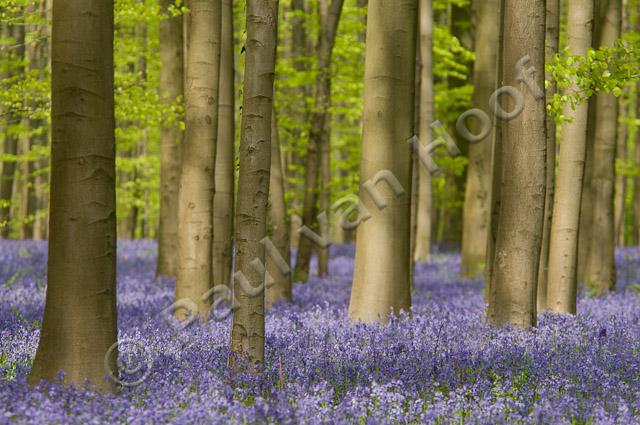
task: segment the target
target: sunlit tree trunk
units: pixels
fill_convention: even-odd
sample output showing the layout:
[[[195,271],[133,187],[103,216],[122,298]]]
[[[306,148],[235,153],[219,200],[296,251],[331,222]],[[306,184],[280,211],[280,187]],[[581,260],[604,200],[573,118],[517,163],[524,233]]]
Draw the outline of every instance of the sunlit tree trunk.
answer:
[[[270,178],[271,137],[278,14],[278,0],[247,0],[247,34],[243,97],[243,108],[240,143],[240,162],[236,216],[236,254],[234,296],[236,308],[233,313],[231,340],[231,349],[234,355],[242,357],[251,365],[260,365],[264,363],[264,287],[265,271],[264,267],[265,251],[262,241],[267,233],[267,208]],[[247,279],[246,285],[240,285],[239,272]],[[261,261],[262,267],[255,267],[255,260]]]
[[[604,294],[615,288],[615,264],[614,255],[616,243],[614,220],[614,194],[615,176],[616,138],[618,111],[618,102],[616,97],[609,93],[599,93],[595,99],[596,114],[594,147],[593,172],[590,189],[592,195],[593,211],[593,216],[589,233],[590,237],[588,241],[589,249],[585,272],[585,282],[595,288],[597,294]],[[620,36],[621,22],[621,0],[609,0],[603,13],[599,35],[599,47],[613,47],[614,42]]]
[[[271,165],[269,195],[270,205],[269,217],[271,240],[286,264],[290,267],[289,227],[285,199],[284,175],[283,171],[279,136],[275,111],[274,109],[271,127]],[[291,276],[289,271],[281,270],[270,254],[266,258],[267,271],[274,281],[267,287],[266,298],[266,303],[269,307],[278,301],[292,301]]]
[[[502,155],[501,200],[495,244],[495,256],[493,266],[492,295],[490,299],[491,320],[497,325],[531,326],[536,324],[536,286],[543,226],[545,186],[545,151],[546,147],[545,124],[544,81],[545,41],[545,0],[518,0],[503,2],[504,17],[501,58],[503,69],[503,82],[518,89],[523,102],[523,110],[517,117],[502,121]],[[514,106],[514,102],[502,101],[502,105]],[[523,52],[527,52],[528,60],[522,63]]]
[[[537,288],[537,310],[541,312],[546,309],[546,305],[550,234],[551,228],[553,205],[553,197],[555,174],[556,140],[556,125],[554,117],[549,115],[546,121],[546,188],[543,235],[541,249]],[[558,51],[559,47],[560,17],[560,0],[546,0],[546,36],[545,59],[546,63],[552,63],[554,56]],[[546,90],[546,102],[549,103],[556,91],[556,84],[552,76],[548,74],[549,85]]]
[[[311,126],[308,143],[305,176],[304,201],[303,206],[302,225],[309,227],[319,233],[326,230],[321,229],[316,216],[318,211],[318,183],[320,175],[320,156],[324,144],[329,142],[327,122],[329,118],[330,96],[330,84],[331,80],[330,71],[332,53],[339,20],[342,9],[343,0],[332,0],[331,5],[324,5],[325,11],[321,13],[320,32],[318,43],[318,55],[317,76],[315,88],[315,103],[311,116]],[[306,282],[308,278],[311,255],[313,246],[309,238],[301,237],[299,241],[293,278],[294,282]]]
[[[586,137],[589,105],[587,101],[582,101],[573,109],[568,102],[563,109],[563,115],[573,121],[562,125],[558,170],[554,194],[553,216],[550,239],[547,297],[547,308],[556,313],[576,313],[577,275],[576,271],[577,259],[578,228],[580,219],[580,211],[586,149]],[[568,45],[571,54],[585,56],[591,44],[594,13],[593,0],[568,0]],[[579,89],[574,82],[568,90],[572,92]]]
[[[410,310],[410,269],[411,263],[410,240],[411,148],[407,141],[414,133],[416,35],[418,12],[418,0],[391,2],[384,0],[370,0],[367,20],[364,103],[364,131],[361,158],[361,179],[360,200],[371,214],[371,218],[361,223],[357,231],[357,235],[354,276],[349,309],[349,317],[355,321],[373,322],[379,320],[385,323],[390,315]]]
[[[86,378],[100,390],[113,390],[113,383],[105,378],[105,356],[117,339],[116,303],[115,139],[114,132],[113,72],[113,1],[70,0],[53,3],[52,86],[52,128],[50,234],[46,302],[40,341],[29,379],[30,383],[56,379],[60,370],[65,370],[65,382],[82,385]],[[116,366],[117,350],[113,350],[107,362],[114,372]]]
[[[235,122],[234,118],[235,110],[233,36],[233,6],[231,0],[223,0],[222,5],[222,33],[220,67],[219,108],[218,134],[215,173],[215,188],[213,212],[213,284],[218,285],[231,285],[233,223],[234,217],[235,157]]]
[[[420,12],[419,25],[419,46],[421,66],[420,71],[419,117],[418,121],[419,131],[419,139],[422,146],[426,146],[432,141],[430,125],[434,120],[433,62],[432,58],[433,18],[432,0],[420,0],[419,5]],[[432,198],[431,175],[425,166],[419,160],[414,171],[417,175],[417,193],[415,242],[414,259],[417,262],[429,261],[431,244],[431,220]]]
[[[158,255],[157,274],[175,276],[177,264],[178,216],[178,203],[183,134],[176,122],[169,126],[164,126],[161,130],[160,153],[161,158],[160,185],[160,205],[158,239]],[[164,104],[171,104],[184,97],[184,66],[183,15],[171,16],[167,9],[174,4],[174,0],[161,0],[161,6],[167,17],[160,21],[160,90]]]
[[[188,299],[197,306],[197,311],[176,310],[176,316],[182,320],[188,312],[203,317],[207,317],[211,299],[202,296],[210,289],[212,276],[212,239],[215,153],[218,130],[218,119],[221,19],[221,2],[214,0],[192,0],[190,4],[190,23],[185,114],[186,124],[182,166],[180,181],[178,212],[178,257],[176,287],[176,301]]]
[[[487,232],[489,224],[491,177],[491,146],[492,132],[489,132],[484,139],[469,144],[469,159],[463,216],[461,275],[471,277],[477,275],[482,271],[486,255],[487,241]],[[473,79],[474,87],[474,107],[483,110],[488,110],[489,100],[495,89],[497,81],[496,74],[498,43],[500,27],[499,22],[499,0],[477,1],[475,10],[477,26],[476,30],[474,75]],[[472,134],[481,134],[481,125]]]

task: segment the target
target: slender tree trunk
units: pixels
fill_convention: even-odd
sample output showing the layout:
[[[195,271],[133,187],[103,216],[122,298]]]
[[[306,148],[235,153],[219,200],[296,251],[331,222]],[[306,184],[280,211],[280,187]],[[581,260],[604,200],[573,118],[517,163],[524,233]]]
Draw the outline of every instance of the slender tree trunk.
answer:
[[[305,59],[310,54],[307,49],[308,41],[305,22],[305,0],[291,0],[291,12],[297,15],[291,18],[291,53],[293,60],[293,66],[296,71],[300,73],[305,72],[309,66]],[[300,237],[298,231],[301,226],[301,218],[296,214],[303,208],[298,196],[294,196],[292,200],[291,209],[296,213],[291,217],[290,224],[290,246],[297,249]],[[298,110],[286,111],[296,117],[296,120],[305,121],[309,119],[309,113],[306,100],[311,94],[308,86],[300,86],[295,89],[298,97],[302,99],[301,103],[293,106]],[[295,169],[304,167],[304,159],[296,151],[290,152],[291,163],[296,165]],[[293,183],[290,189],[294,190],[298,193],[304,192],[304,183]],[[302,137],[302,129],[294,129],[292,132],[292,138],[297,139]],[[298,180],[303,180],[304,176],[296,171],[294,173]]]
[[[554,197],[553,216],[550,239],[547,297],[547,308],[556,313],[576,313],[577,277],[576,273],[577,255],[578,231],[586,149],[586,137],[589,105],[587,101],[583,101],[573,109],[568,103],[563,110],[563,115],[574,121],[563,124],[561,130],[562,141],[571,141],[566,143],[560,143],[560,153]],[[591,45],[594,11],[593,0],[568,0],[568,41],[571,54],[584,56]],[[579,89],[574,83],[569,89],[571,92]]]
[[[115,268],[116,264],[115,169],[115,151],[113,85],[113,1],[69,0],[53,3],[52,88],[52,125],[50,238],[48,254],[48,280],[44,317],[39,346],[29,378],[30,383],[56,379],[60,370],[65,370],[65,382],[82,385],[86,378],[100,390],[113,390],[113,383],[105,378],[105,361],[110,366],[112,374],[116,367],[117,349],[113,349],[117,337]]]
[[[624,236],[625,208],[625,196],[627,189],[627,175],[620,173],[616,173],[615,192],[614,219],[615,236],[616,244],[621,246],[625,244]],[[628,131],[627,124],[621,120],[618,124],[616,139],[616,154],[618,159],[623,163],[627,162],[628,152],[627,143]],[[618,100],[619,116],[626,116],[629,112],[628,106],[621,96]]]
[[[320,187],[319,202],[320,210],[326,213],[327,221],[318,225],[327,227],[321,230],[321,234],[328,235],[330,223],[328,220],[332,216],[329,212],[330,206],[330,197],[331,165],[330,159],[331,149],[331,115],[328,111],[326,114],[325,128],[323,132],[320,150]],[[317,250],[318,254],[318,275],[322,277],[329,275],[329,245],[324,246],[319,246]],[[330,89],[327,91],[328,95],[327,104],[331,103]]]
[[[419,108],[420,112],[418,121],[420,144],[425,147],[432,142],[430,126],[434,119],[433,59],[432,61],[433,15],[432,0],[419,0],[419,6],[420,10],[419,27],[420,34],[419,47],[421,63],[420,80]],[[431,175],[424,165],[417,161],[418,167],[413,169],[417,176],[417,191],[415,248],[413,255],[416,262],[430,261],[431,241],[431,216],[432,200]]]
[[[502,122],[497,117],[494,121],[491,154],[491,178],[490,201],[490,211],[487,236],[484,299],[487,306],[486,315],[489,320],[495,322],[496,318],[496,309],[497,289],[494,283],[495,275],[496,244],[499,225],[502,196],[502,188],[501,184],[503,168],[502,161],[503,144],[502,139]],[[499,88],[505,86],[504,73],[504,32],[505,18],[504,14],[505,8],[504,4],[505,0],[499,0],[499,24],[496,73]]]
[[[467,179],[467,168],[465,167],[459,175],[452,170],[444,174],[447,199],[443,202],[440,226],[438,234],[438,242],[442,242],[447,249],[460,250],[463,231],[463,206],[465,194],[465,186]],[[468,4],[460,6],[454,3],[450,4],[450,17],[449,22],[451,34],[457,38],[465,49],[474,51],[474,31],[472,17],[474,4],[471,0]],[[466,84],[466,80],[450,78],[448,82],[449,89],[456,89]],[[457,145],[465,158],[468,156],[469,145],[465,142]],[[450,123],[449,134],[456,134],[455,123]],[[473,74],[473,70],[470,66],[466,76],[470,80]]]
[[[516,117],[502,122],[502,156],[501,201],[493,267],[493,295],[490,299],[492,314],[491,320],[498,326],[506,324],[527,327],[536,324],[536,286],[543,226],[545,187],[545,151],[546,147],[544,94],[539,94],[544,86],[545,28],[545,0],[518,0],[503,2],[504,24],[502,42],[503,80],[519,90],[523,100],[523,111]],[[521,52],[527,52],[530,60],[523,65]]]
[[[271,168],[269,194],[271,238],[274,245],[289,267],[290,265],[289,228],[285,198],[285,189],[279,136],[276,119],[276,114],[274,109],[271,126]],[[291,275],[289,271],[283,272],[269,254],[266,259],[267,271],[273,279],[273,283],[267,287],[266,298],[266,303],[268,307],[280,301],[292,301]]]
[[[302,225],[321,232],[327,229],[320,229],[317,217],[318,182],[320,175],[320,158],[323,142],[327,142],[329,137],[326,133],[329,116],[330,98],[330,67],[336,32],[344,0],[332,0],[331,5],[324,7],[326,11],[321,13],[320,32],[317,51],[318,55],[317,75],[315,91],[315,105],[311,115],[311,126],[308,144],[303,208]],[[312,240],[302,236],[299,241],[293,278],[294,282],[306,282],[308,278],[312,247]]]
[[[274,81],[277,38],[278,0],[247,0],[247,35],[243,98],[243,109],[240,144],[240,163],[236,217],[236,256],[234,294],[236,308],[233,313],[231,340],[231,349],[234,355],[244,357],[251,366],[264,364],[264,308],[265,294],[263,289],[265,278],[264,267],[265,249],[261,241],[266,236],[267,206],[269,193],[271,144],[271,126],[273,107]],[[240,285],[239,272],[247,279],[246,285]],[[262,267],[255,267],[255,260],[259,260]]]
[[[597,294],[602,295],[615,288],[616,277],[614,260],[616,242],[614,220],[614,202],[616,138],[618,111],[618,102],[616,97],[609,93],[601,93],[596,96],[595,104],[597,119],[595,124],[594,167],[590,190],[592,194],[593,204],[593,219],[591,225],[588,255],[585,272],[585,282],[593,286]],[[609,0],[606,4],[606,9],[603,13],[602,25],[599,34],[599,46],[611,47],[619,36],[621,28],[621,13],[622,9],[621,0]]]
[[[158,254],[157,275],[175,276],[177,264],[178,216],[178,206],[183,134],[176,122],[169,126],[161,128],[160,154],[161,158],[160,185],[160,205],[158,239]],[[160,87],[162,101],[166,104],[171,104],[184,97],[184,64],[183,15],[171,16],[167,9],[174,4],[174,0],[161,0],[162,12],[168,15],[160,23]]]
[[[218,118],[221,22],[221,2],[213,0],[192,0],[189,6],[191,10],[187,75],[185,119],[186,125],[182,169],[180,181],[178,216],[178,257],[176,287],[176,300],[188,299],[196,305],[198,310],[189,312],[206,318],[209,310],[210,300],[202,296],[212,287],[212,239],[215,154],[218,131]],[[176,316],[180,319],[185,318],[186,310],[176,310]]]
[[[394,3],[383,0],[369,0],[366,40],[364,111],[364,131],[361,158],[361,179],[360,200],[371,214],[371,218],[359,224],[357,236],[354,277],[349,310],[349,317],[355,321],[373,322],[379,320],[386,323],[390,314],[397,314],[402,311],[409,312],[411,304],[410,293],[410,268],[411,264],[410,237],[411,148],[407,141],[414,133],[416,36],[418,12],[418,0],[411,0]]]
[[[491,170],[490,166],[492,145],[487,139],[491,140],[492,134],[490,131],[485,138],[469,145],[469,159],[463,216],[461,275],[471,277],[477,275],[482,271],[486,255],[490,208]],[[496,74],[498,43],[500,26],[499,21],[499,0],[477,1],[476,10],[476,21],[478,25],[476,29],[475,51],[476,59],[474,66],[474,107],[484,110],[488,108],[490,98],[496,88],[497,79]],[[482,128],[478,128],[473,134],[481,134]]]
[[[4,238],[8,238],[10,234],[11,230],[10,220],[12,219],[11,212],[11,203],[14,196],[14,183],[16,172],[17,164],[15,160],[3,161],[0,185],[0,218],[0,235]],[[10,131],[8,127],[15,125],[20,121],[20,112],[9,110],[7,114],[7,127],[5,130],[4,155],[16,155],[18,152],[18,137]],[[5,26],[5,35],[11,37],[16,45],[14,56],[15,60],[23,60],[25,53],[25,28],[23,25]]]
[[[327,227],[319,229],[321,234],[328,235],[330,225],[329,220],[332,216],[329,212],[330,198],[331,164],[331,114],[328,110],[331,104],[331,81],[330,76],[325,81],[326,86],[325,91],[326,98],[325,101],[326,109],[324,113],[324,127],[320,144],[319,172],[320,184],[319,201],[320,211],[326,212],[327,221],[318,225]],[[327,276],[329,272],[329,245],[317,247],[318,261],[318,275],[322,277]],[[329,7],[329,0],[320,0],[320,15],[323,23],[328,23]],[[338,28],[334,28],[334,37]],[[329,65],[326,72],[329,73]],[[340,13],[341,8],[337,11]],[[337,24],[338,18],[335,19]]]
[[[634,215],[631,240],[634,245],[640,245],[640,175],[635,175],[633,185],[633,213]],[[640,164],[640,131],[636,130],[636,136],[634,152],[635,162],[636,164]],[[640,99],[636,96],[635,104],[636,108],[635,115],[635,119],[640,119]],[[640,95],[640,82],[638,82],[636,86],[636,93]]]
[[[593,218],[593,203],[591,189],[592,176],[594,165],[595,135],[596,109],[595,95],[588,99],[589,108],[587,123],[587,129],[584,173],[582,187],[578,239],[578,245],[576,270],[577,282],[584,283],[586,264],[589,253],[589,241],[591,238],[591,234]]]
[[[214,234],[213,243],[213,285],[231,285],[233,238],[235,170],[235,105],[233,35],[233,6],[231,0],[223,0],[222,5],[222,32],[220,68],[219,113],[218,135],[215,174],[215,189],[213,212],[213,229]]]
[[[554,117],[547,115],[546,124],[546,189],[543,232],[537,288],[537,310],[541,312],[547,308],[547,285],[549,254],[549,246],[552,218],[555,172],[556,142],[556,125]],[[546,63],[552,63],[554,56],[559,50],[560,12],[560,0],[546,0],[546,36],[545,59]],[[550,83],[546,90],[546,102],[549,103],[556,91],[556,84],[552,76],[548,74],[547,79]]]
[[[18,167],[18,178],[16,182],[19,187],[18,193],[20,201],[18,207],[19,227],[19,239],[31,239],[33,236],[33,224],[32,220],[33,206],[33,186],[31,182],[31,175],[33,171],[33,166],[31,161],[21,161]],[[27,117],[23,117],[21,121],[21,133],[19,137],[18,153],[20,157],[27,158],[31,149],[31,120]]]

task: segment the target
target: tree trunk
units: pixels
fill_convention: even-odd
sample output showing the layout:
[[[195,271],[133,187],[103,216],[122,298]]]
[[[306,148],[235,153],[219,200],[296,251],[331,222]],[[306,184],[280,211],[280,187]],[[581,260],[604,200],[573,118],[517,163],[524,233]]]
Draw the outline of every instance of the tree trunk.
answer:
[[[180,181],[178,215],[178,257],[176,287],[176,300],[189,300],[197,311],[176,310],[176,316],[183,320],[188,312],[206,318],[209,311],[210,300],[204,295],[212,285],[212,239],[215,154],[218,130],[218,118],[221,22],[221,2],[212,0],[192,0],[190,4],[191,15],[190,24],[185,113],[186,123],[182,170]]]
[[[556,125],[554,117],[547,115],[546,124],[546,190],[543,232],[537,288],[537,310],[541,312],[547,308],[547,285],[549,254],[549,245],[552,219],[555,169],[556,145]],[[545,59],[546,63],[552,63],[554,56],[559,50],[560,12],[560,0],[546,0],[546,36]],[[548,74],[547,79],[550,83],[546,91],[546,99],[547,105],[556,92],[556,84],[552,76]]]
[[[627,189],[627,184],[628,176],[622,173],[616,173],[615,192],[614,219],[614,227],[616,244],[621,246],[625,244],[624,236],[625,220],[625,196]],[[617,157],[622,164],[626,163],[628,156],[627,139],[628,135],[627,122],[619,121],[616,138],[616,153]],[[624,117],[630,112],[628,106],[624,101],[622,96],[618,100],[619,115]]]
[[[11,204],[14,196],[14,182],[16,173],[17,163],[14,159],[2,162],[2,171],[0,183],[0,235],[4,238],[9,238],[11,231]],[[20,122],[20,112],[9,110],[7,114],[7,128],[5,128],[4,155],[17,155],[18,151],[18,136],[12,133],[8,128]],[[23,25],[5,26],[5,35],[12,38],[16,46],[14,53],[15,59],[20,61],[24,60],[25,50],[25,28]]]
[[[317,75],[315,91],[315,105],[311,114],[311,128],[309,134],[308,148],[307,153],[302,225],[323,233],[327,229],[320,229],[317,217],[318,182],[320,175],[320,156],[324,143],[328,142],[329,136],[326,132],[329,118],[330,96],[330,86],[331,78],[330,74],[331,58],[338,24],[344,0],[332,0],[331,5],[324,7],[325,11],[321,13],[320,33],[318,43],[318,56]],[[308,278],[312,247],[312,241],[306,237],[301,237],[298,242],[298,248],[293,278],[294,282],[306,282]]]
[[[465,186],[467,178],[467,169],[465,166],[461,173],[457,174],[452,170],[444,174],[447,199],[443,202],[442,211],[437,240],[447,249],[460,250],[463,231],[463,206],[465,194]],[[471,0],[468,4],[459,6],[453,2],[450,7],[450,17],[449,22],[451,34],[457,38],[465,49],[474,51],[474,31],[472,18],[474,5]],[[449,78],[448,83],[449,89],[455,89],[464,86],[467,81],[456,78]],[[457,144],[464,158],[468,156],[469,145],[465,142]],[[450,123],[449,134],[456,134],[455,123]],[[466,76],[470,80],[473,74],[473,70],[470,66]]]
[[[576,273],[577,255],[578,231],[586,149],[586,137],[589,105],[587,101],[582,101],[573,110],[568,103],[563,109],[563,115],[574,120],[561,126],[562,141],[571,141],[566,143],[560,143],[560,153],[554,197],[553,216],[550,239],[547,297],[547,308],[556,313],[576,313],[577,277]],[[584,56],[591,45],[593,16],[593,0],[568,0],[568,46],[571,54]],[[569,87],[570,92],[578,90],[576,83]]]
[[[433,26],[433,13],[432,0],[420,0],[419,5],[420,10],[419,27],[420,35],[419,46],[421,64],[420,71],[419,117],[418,122],[420,144],[425,147],[432,142],[432,138],[430,125],[434,120],[434,99],[432,50]],[[431,176],[430,172],[420,161],[416,161],[418,167],[413,169],[417,176],[417,186],[415,248],[413,254],[415,262],[425,262],[430,260],[431,240],[431,219],[432,199]]]
[[[234,200],[235,176],[235,102],[233,36],[233,6],[231,0],[223,0],[222,5],[222,33],[220,67],[219,114],[218,135],[215,174],[215,188],[213,212],[213,285],[231,285],[233,238]]]
[[[594,166],[595,144],[594,145],[595,135],[596,109],[595,95],[588,99],[588,112],[585,155],[583,180],[582,185],[582,193],[580,207],[580,215],[578,229],[578,247],[576,263],[576,278],[578,283],[584,283],[586,264],[589,253],[589,242],[591,234],[593,215],[593,206],[591,189],[592,174]],[[594,36],[596,32],[594,29]]]
[[[614,202],[616,138],[618,111],[618,102],[616,97],[609,93],[599,93],[596,97],[595,103],[597,119],[595,123],[593,173],[590,188],[593,206],[588,255],[585,268],[585,283],[594,287],[598,295],[604,294],[615,288],[615,250],[616,242],[614,220]],[[621,26],[621,13],[622,9],[621,0],[609,0],[606,4],[606,9],[603,13],[601,28],[599,32],[599,47],[612,47],[620,34]]]
[[[55,380],[60,370],[65,370],[65,382],[82,385],[86,378],[100,390],[113,390],[113,383],[105,378],[105,362],[109,365],[113,374],[116,369],[117,350],[114,346],[117,335],[116,301],[115,138],[114,132],[113,69],[113,1],[69,0],[53,3],[52,86],[52,112],[51,193],[49,259],[45,310],[40,342],[28,381],[33,384],[43,379]]]
[[[486,255],[487,241],[487,232],[489,224],[491,177],[491,144],[487,139],[491,140],[493,132],[489,131],[484,139],[476,141],[469,145],[469,159],[463,216],[462,253],[461,262],[461,275],[469,277],[474,277],[482,271]],[[474,75],[473,79],[474,87],[474,107],[483,110],[488,108],[490,98],[496,87],[497,80],[496,75],[499,23],[499,0],[478,1],[476,8],[476,21],[478,25],[476,29]],[[480,125],[472,134],[483,134]]]
[[[160,145],[161,167],[160,174],[160,205],[158,239],[158,252],[157,275],[175,276],[177,264],[178,216],[178,208],[180,173],[182,154],[183,132],[179,129],[178,122],[171,125],[162,127]],[[169,15],[160,21],[160,80],[161,98],[164,104],[171,104],[184,97],[184,66],[183,15],[171,16],[167,9],[174,4],[174,0],[161,0],[162,12]]]
[[[634,245],[640,245],[640,175],[636,175],[634,178],[633,201],[633,212],[634,216],[633,225],[633,234],[631,238]],[[634,155],[636,164],[640,164],[640,131],[636,130],[636,135]],[[640,120],[640,99],[636,98],[636,109],[635,118]],[[638,82],[636,86],[636,93],[640,93],[640,82]]]
[[[276,114],[274,109],[271,127],[271,168],[269,194],[271,238],[273,244],[284,259],[288,267],[290,267],[289,228],[285,198],[285,188],[279,137],[276,119]],[[278,301],[292,302],[291,273],[280,269],[271,255],[267,255],[266,262],[267,273],[273,278],[273,282],[267,287],[266,298],[266,303],[269,308]]]
[[[293,60],[293,68],[298,72],[305,72],[309,66],[305,59],[309,54],[307,47],[308,41],[305,22],[305,0],[291,0],[291,12],[295,14],[291,20],[291,53]],[[295,212],[291,218],[290,223],[290,246],[297,249],[300,237],[298,231],[301,226],[301,218],[296,214],[303,208],[298,196],[294,196],[291,205],[291,209]],[[294,110],[287,110],[287,114],[294,114],[296,120],[305,121],[309,118],[309,113],[306,100],[311,94],[308,86],[301,86],[296,88],[297,94],[303,101],[299,104],[293,105]],[[290,154],[290,162],[296,165],[292,174],[299,180],[303,180],[304,176],[295,169],[304,167],[304,158],[293,150]],[[304,193],[304,183],[291,183],[290,190],[294,190],[297,193]],[[292,132],[292,139],[299,139],[303,136],[301,129],[294,129]]]
[[[18,212],[16,215],[19,219],[18,235],[20,240],[31,239],[33,236],[33,186],[31,182],[31,176],[33,172],[33,163],[30,161],[21,161],[18,167],[18,178],[16,182],[19,187],[18,193],[20,201],[17,206]],[[18,155],[23,158],[27,158],[31,149],[31,120],[27,117],[21,118],[21,132],[18,142]],[[25,99],[25,107],[27,106]]]
[[[333,215],[329,214],[330,202],[331,163],[330,161],[331,147],[331,114],[327,111],[326,115],[325,126],[323,133],[320,149],[320,191],[319,202],[320,210],[327,214],[327,222],[319,224],[327,227],[319,230],[322,235],[328,235],[330,223],[328,219]],[[329,275],[329,244],[323,246],[319,246],[317,250],[318,254],[318,276],[323,277]],[[327,104],[331,104],[330,88],[327,92]]]
[[[231,336],[231,350],[234,355],[245,358],[249,364],[260,367],[264,362],[264,306],[265,296],[263,288],[265,276],[264,262],[265,250],[262,241],[266,234],[267,208],[270,177],[271,137],[278,14],[278,0],[247,0],[247,35],[243,98],[243,109],[240,144],[240,163],[236,217],[236,256],[234,294],[235,306]],[[248,282],[238,284],[244,276]],[[255,267],[256,260],[260,262],[261,267]],[[235,364],[233,356],[230,363]]]
[[[397,314],[403,311],[408,313],[411,305],[410,292],[410,268],[411,264],[410,237],[411,147],[406,141],[414,134],[416,36],[418,12],[418,0],[412,0],[395,3],[382,0],[369,0],[366,41],[364,108],[364,131],[361,158],[361,180],[360,199],[372,217],[359,225],[357,235],[354,276],[349,309],[349,317],[355,321],[373,322],[377,321],[386,322],[391,314]]]
[[[504,20],[502,42],[503,81],[517,88],[523,100],[523,110],[517,117],[502,121],[502,156],[501,201],[498,227],[496,236],[491,303],[493,312],[492,321],[499,326],[507,324],[524,327],[536,324],[536,286],[543,225],[546,173],[545,160],[546,139],[545,134],[545,109],[544,94],[539,94],[544,85],[545,41],[545,0],[518,0],[503,2]],[[522,52],[527,52],[529,60],[522,63]],[[536,86],[537,91],[529,87]]]

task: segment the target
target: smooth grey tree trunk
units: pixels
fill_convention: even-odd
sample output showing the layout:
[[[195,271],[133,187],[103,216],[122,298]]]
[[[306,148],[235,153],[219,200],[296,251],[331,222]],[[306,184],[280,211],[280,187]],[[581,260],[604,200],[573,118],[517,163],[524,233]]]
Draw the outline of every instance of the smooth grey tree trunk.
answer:
[[[116,302],[116,232],[114,99],[113,94],[113,40],[114,10],[112,1],[70,0],[53,3],[52,54],[52,125],[50,230],[45,310],[39,345],[28,381],[33,384],[41,380],[55,380],[62,369],[65,373],[64,382],[82,386],[87,379],[100,390],[109,391],[114,389],[113,381],[106,379],[105,363],[116,376],[117,349],[113,349],[117,336]]]

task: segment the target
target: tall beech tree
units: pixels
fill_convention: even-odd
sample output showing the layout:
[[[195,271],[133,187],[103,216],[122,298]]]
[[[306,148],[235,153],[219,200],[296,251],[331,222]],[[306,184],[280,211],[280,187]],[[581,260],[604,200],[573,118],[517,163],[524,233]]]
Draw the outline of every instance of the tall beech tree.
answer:
[[[278,250],[279,254],[285,261],[290,270],[282,270],[271,254],[266,257],[266,264],[267,272],[273,280],[267,287],[266,302],[269,307],[279,301],[292,301],[292,291],[290,267],[290,250],[289,227],[287,216],[287,209],[285,201],[285,188],[284,183],[285,177],[283,171],[279,135],[275,109],[272,114],[271,141],[271,165],[269,195],[269,213],[270,237],[274,247]]]
[[[240,140],[240,163],[238,183],[238,196],[236,214],[236,256],[234,292],[235,305],[231,335],[232,363],[236,364],[237,357],[241,357],[251,365],[264,364],[264,312],[265,248],[262,241],[267,234],[267,206],[269,194],[271,151],[271,132],[277,40],[278,0],[248,0],[246,6],[247,37],[246,42],[242,118]],[[245,284],[241,284],[241,277],[247,278]]]
[[[177,260],[178,222],[178,203],[183,135],[176,122],[161,129],[160,153],[161,160],[160,183],[160,214],[158,234],[158,254],[157,275],[175,276]],[[184,97],[184,66],[183,15],[172,16],[169,10],[175,0],[161,0],[161,7],[167,17],[160,21],[160,89],[162,100],[167,104],[171,104]]]
[[[553,201],[553,215],[550,238],[547,298],[547,308],[556,313],[576,313],[577,274],[576,276],[578,232],[586,150],[587,125],[589,105],[588,101],[582,101],[573,108],[568,102],[563,109],[563,115],[572,120],[561,125],[561,138],[558,168]],[[567,32],[569,52],[574,55],[586,56],[587,50],[591,47],[594,12],[593,0],[568,0],[568,21]],[[580,90],[575,82],[568,89],[571,93]]]
[[[113,45],[114,15],[113,2],[108,0],[70,0],[53,2],[52,53],[52,132],[49,240],[46,302],[40,341],[29,379],[30,383],[56,379],[60,370],[65,372],[64,382],[82,385],[87,379],[100,390],[113,390],[113,382],[105,378],[105,355],[116,342],[117,332],[116,307],[116,257],[114,87]],[[109,366],[115,371],[117,350],[113,350]]]
[[[594,134],[593,163],[592,178],[588,189],[591,193],[593,207],[590,228],[579,230],[588,232],[587,239],[589,246],[584,278],[586,283],[592,285],[598,294],[606,293],[615,288],[615,261],[614,257],[616,242],[616,238],[614,222],[614,199],[617,117],[618,117],[618,99],[611,93],[598,93],[595,99],[596,117]],[[621,0],[610,0],[601,5],[603,9],[600,14],[600,25],[598,33],[598,43],[600,47],[612,47],[621,32],[622,9]]]
[[[542,311],[546,310],[546,305],[549,253],[549,246],[552,218],[555,175],[556,149],[556,122],[553,116],[548,115],[546,122],[546,191],[545,202],[544,223],[537,288],[537,310]],[[545,57],[546,63],[552,63],[555,55],[559,50],[560,16],[560,0],[546,0],[546,38]],[[546,80],[550,82],[545,92],[547,105],[556,92],[556,83],[552,75],[548,75]]]
[[[546,147],[545,126],[544,77],[545,49],[545,0],[514,0],[502,2],[502,31],[506,31],[501,38],[500,57],[503,83],[516,88],[519,94],[502,94],[512,100],[497,100],[494,111],[504,119],[501,124],[501,186],[499,214],[496,232],[493,273],[489,296],[489,318],[497,325],[511,325],[525,327],[536,324],[536,289],[543,224],[545,188],[545,151]],[[516,116],[507,116],[518,108],[516,100],[519,96],[522,101],[522,112]]]
[[[330,7],[327,0],[320,0],[320,29],[317,47],[317,74],[314,95],[315,103],[310,115],[311,125],[307,149],[302,225],[314,229],[319,232],[323,232],[329,229],[321,229],[316,216],[318,212],[318,185],[321,165],[320,156],[323,149],[328,156],[328,147],[323,148],[323,144],[328,144],[330,139],[328,131],[331,79],[330,71],[332,54],[339,20],[344,0],[332,0]],[[293,278],[295,282],[306,282],[308,278],[310,261],[312,249],[312,241],[306,237],[300,237],[299,241]]]
[[[433,47],[433,9],[432,0],[419,0],[419,49],[420,55],[419,108],[419,115],[418,120],[420,144],[425,147],[432,142],[432,135],[430,126],[434,119]],[[416,211],[414,261],[419,262],[429,261],[432,236],[431,232],[432,186],[430,171],[420,161],[416,159],[417,168],[412,171],[417,174],[417,188]]]
[[[222,0],[222,20],[219,93],[218,118],[218,137],[216,146],[215,189],[213,209],[213,277],[212,284],[217,285],[231,285],[232,261],[232,246],[234,214],[235,162],[235,102],[233,38],[233,5],[231,0]]]
[[[207,318],[210,301],[204,294],[210,289],[212,276],[212,239],[215,157],[217,136],[221,25],[221,2],[217,0],[192,0],[190,4],[189,43],[187,65],[187,74],[185,118],[186,123],[179,197],[178,224],[179,228],[178,241],[178,264],[176,284],[176,300],[190,300],[193,304],[189,303],[190,309],[197,305],[197,311],[177,310],[176,314],[181,320],[188,313]]]
[[[491,177],[491,143],[492,133],[490,130],[482,140],[474,140],[469,146],[469,164],[467,170],[467,178],[463,216],[461,272],[463,276],[474,276],[481,272],[486,255],[487,239],[487,232],[489,224]],[[496,88],[497,82],[497,57],[500,26],[500,0],[485,0],[477,3],[475,10],[477,25],[476,29],[474,73],[473,77],[474,87],[473,103],[476,108],[487,110],[490,98]],[[483,135],[481,125],[476,125],[477,129],[472,134],[477,135]]]
[[[354,275],[349,310],[349,317],[355,321],[373,322],[379,320],[386,323],[391,313],[408,312],[411,306],[410,287],[410,233],[411,147],[407,142],[414,133],[416,38],[418,11],[418,0],[395,2],[383,0],[370,0],[367,16],[364,104],[364,124],[360,174],[361,184],[359,197],[365,208],[369,210],[371,218],[358,225]]]

